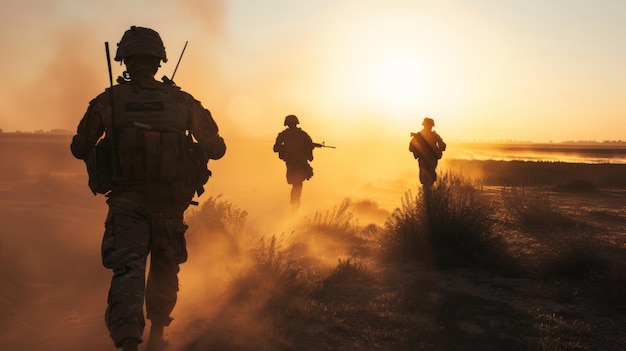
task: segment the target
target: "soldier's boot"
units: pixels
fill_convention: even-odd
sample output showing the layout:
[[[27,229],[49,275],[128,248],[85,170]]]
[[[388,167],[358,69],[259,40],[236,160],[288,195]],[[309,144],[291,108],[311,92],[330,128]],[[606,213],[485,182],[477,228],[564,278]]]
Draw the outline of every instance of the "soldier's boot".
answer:
[[[168,343],[163,337],[163,332],[164,326],[152,324],[151,328],[150,333],[146,348],[146,351],[160,351],[165,349]]]
[[[131,338],[127,338],[123,340],[121,345],[122,347],[122,351],[138,351],[138,349],[139,341],[135,339]]]

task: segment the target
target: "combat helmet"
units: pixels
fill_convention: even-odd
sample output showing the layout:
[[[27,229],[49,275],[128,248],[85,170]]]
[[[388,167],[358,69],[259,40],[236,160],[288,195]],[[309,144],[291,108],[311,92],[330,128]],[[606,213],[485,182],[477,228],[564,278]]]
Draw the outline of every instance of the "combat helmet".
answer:
[[[288,115],[287,117],[286,115],[284,122],[284,126],[296,125],[300,123],[299,122],[298,118],[294,115]]]
[[[423,119],[422,125],[424,126],[428,125],[433,126],[435,125],[434,120],[431,118],[427,117]]]
[[[128,57],[141,54],[154,56],[160,58],[163,62],[167,62],[166,54],[162,39],[158,33],[150,28],[131,26],[131,28],[125,32],[121,40],[117,45],[118,46],[114,60],[122,62],[121,61]]]

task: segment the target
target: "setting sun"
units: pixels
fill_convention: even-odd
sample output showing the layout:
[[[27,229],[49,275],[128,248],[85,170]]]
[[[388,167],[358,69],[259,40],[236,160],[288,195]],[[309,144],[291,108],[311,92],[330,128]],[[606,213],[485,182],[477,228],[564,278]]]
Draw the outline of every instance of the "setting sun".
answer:
[[[174,351],[343,350],[626,350],[626,68],[626,0],[574,1],[418,0],[236,0],[126,1],[32,0],[0,2],[0,41],[8,54],[0,55],[4,84],[0,85],[0,329],[0,350]]]
[[[377,74],[372,76],[371,88],[376,97],[389,108],[393,109],[400,108],[406,108],[415,103],[423,92],[423,75],[417,62],[411,59],[399,57],[387,60],[378,69]]]

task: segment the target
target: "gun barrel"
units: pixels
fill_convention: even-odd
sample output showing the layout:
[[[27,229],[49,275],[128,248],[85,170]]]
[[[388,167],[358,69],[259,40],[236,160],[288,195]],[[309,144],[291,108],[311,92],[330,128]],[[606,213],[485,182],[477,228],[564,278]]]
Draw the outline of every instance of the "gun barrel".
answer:
[[[337,147],[333,146],[329,146],[325,145],[325,142],[321,142],[323,143],[313,143],[314,148],[315,147],[324,148],[331,148],[335,149]]]

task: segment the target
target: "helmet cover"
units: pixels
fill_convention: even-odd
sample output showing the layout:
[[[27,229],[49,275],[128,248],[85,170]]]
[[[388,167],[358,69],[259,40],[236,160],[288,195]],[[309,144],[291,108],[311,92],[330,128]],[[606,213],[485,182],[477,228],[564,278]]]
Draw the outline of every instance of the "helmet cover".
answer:
[[[428,125],[433,126],[435,125],[434,120],[431,118],[425,117],[422,123],[423,127],[424,126]]]
[[[148,55],[156,57],[160,59],[164,62],[167,62],[166,52],[160,36],[157,32],[149,28],[133,26],[125,32],[121,40],[117,45],[117,51],[114,60],[117,61],[121,61],[128,57],[135,55]]]
[[[289,115],[285,117],[284,124],[286,126],[293,125],[291,124],[295,125],[299,124],[299,122],[298,118],[294,115]]]

